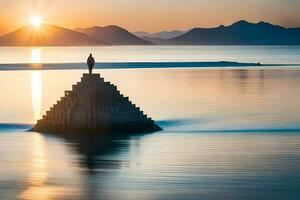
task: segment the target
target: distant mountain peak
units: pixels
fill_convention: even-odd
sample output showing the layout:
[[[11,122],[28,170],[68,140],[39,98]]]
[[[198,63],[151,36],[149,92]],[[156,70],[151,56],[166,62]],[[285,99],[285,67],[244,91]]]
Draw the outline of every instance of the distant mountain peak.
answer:
[[[230,26],[233,27],[239,27],[252,26],[257,24],[253,23],[252,23],[245,20],[242,20],[238,21],[229,26],[230,28]]]
[[[245,25],[254,24],[252,23],[251,23],[245,20],[240,20],[236,22],[231,25]]]
[[[103,27],[106,28],[112,28],[121,29],[125,30],[125,29],[117,25],[110,25]]]
[[[257,24],[270,25],[272,25],[270,23],[263,21],[258,22]]]
[[[76,29],[83,33],[88,35],[90,37],[99,40],[106,41],[113,45],[153,45],[153,43],[149,41],[143,40],[145,39],[140,38],[121,27],[116,25],[111,25],[103,27],[96,26],[83,29]]]
[[[102,29],[107,28],[108,30],[108,28],[123,29],[122,27],[115,25],[109,25],[105,26],[95,26],[84,28],[80,28],[84,30],[87,29]]]
[[[245,27],[249,26],[250,28],[250,26],[254,27],[256,26],[261,27],[265,26],[266,27],[271,27],[284,28],[284,27],[277,25],[275,25],[265,21],[261,21],[257,23],[255,23],[249,22],[245,20],[241,20],[237,22],[236,22],[231,25],[231,27]]]

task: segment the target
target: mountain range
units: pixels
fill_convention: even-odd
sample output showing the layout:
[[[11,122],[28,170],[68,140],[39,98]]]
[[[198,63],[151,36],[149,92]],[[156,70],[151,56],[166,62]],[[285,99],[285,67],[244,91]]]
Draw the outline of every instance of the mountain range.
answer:
[[[41,27],[37,28],[30,26],[25,26],[15,31],[8,33],[4,35],[0,36],[0,46],[92,46],[115,45],[153,45],[153,43],[145,40],[136,36],[124,29],[120,27],[116,26],[98,27],[94,27],[83,29],[77,29],[73,30],[52,25],[47,24],[43,24]]]
[[[0,36],[0,46],[89,46],[112,45],[300,45],[300,28],[287,28],[280,26],[271,24],[266,22],[252,23],[242,20],[227,26],[221,25],[214,28],[193,28],[186,32],[182,31],[167,31],[151,34],[144,32],[138,32],[132,33],[123,28],[114,25],[102,27],[95,26],[88,28],[78,28],[74,30],[47,24],[43,24],[41,27],[37,28],[30,26],[25,26],[15,31]]]
[[[285,28],[281,26],[271,24],[266,22],[252,23],[243,20],[232,24],[233,25],[228,26],[221,26],[213,28],[194,28],[187,32],[179,36],[170,39],[164,40],[160,38],[144,38],[156,44],[161,45],[227,45],[300,45],[300,28]]]

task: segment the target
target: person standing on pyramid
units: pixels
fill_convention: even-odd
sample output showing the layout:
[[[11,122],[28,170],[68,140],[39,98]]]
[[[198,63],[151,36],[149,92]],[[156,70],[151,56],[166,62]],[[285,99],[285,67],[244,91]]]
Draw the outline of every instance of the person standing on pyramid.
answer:
[[[89,69],[89,74],[92,74],[92,71],[95,64],[95,61],[92,55],[93,54],[90,54],[87,60],[87,64]]]

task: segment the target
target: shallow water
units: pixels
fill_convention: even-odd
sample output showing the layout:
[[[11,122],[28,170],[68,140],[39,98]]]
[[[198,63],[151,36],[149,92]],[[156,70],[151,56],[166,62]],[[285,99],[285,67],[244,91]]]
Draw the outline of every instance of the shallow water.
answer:
[[[163,127],[164,131],[151,134],[119,138],[110,141],[84,140],[77,141],[25,131],[31,126],[17,124],[33,124],[74,83],[79,80],[83,71],[0,71],[0,89],[3,94],[0,99],[0,122],[7,123],[0,125],[0,194],[3,199],[136,199],[204,199],[210,200],[219,199],[300,199],[300,89],[300,70],[293,69],[123,69],[121,70],[98,70],[104,78],[116,84],[120,90],[152,117]]]
[[[89,53],[92,53],[98,62],[209,62],[228,61],[248,63],[277,64],[300,64],[300,46],[112,46],[108,47],[38,47],[34,48],[22,47],[0,47],[0,64],[4,64],[10,63],[14,64],[19,63],[35,63],[39,62],[46,63],[84,63]]]

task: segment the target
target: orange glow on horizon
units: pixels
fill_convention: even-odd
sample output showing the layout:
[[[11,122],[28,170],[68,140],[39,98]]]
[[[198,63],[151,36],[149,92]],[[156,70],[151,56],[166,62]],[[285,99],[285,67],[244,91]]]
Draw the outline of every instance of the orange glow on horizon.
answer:
[[[253,22],[264,21],[289,27],[295,27],[300,26],[300,16],[298,9],[300,5],[300,1],[287,0],[283,3],[279,1],[269,0],[244,0],[243,2],[236,0],[231,0],[227,3],[217,0],[209,0],[197,1],[193,0],[179,1],[162,0],[155,2],[155,9],[147,9],[153,6],[153,2],[143,0],[121,1],[100,1],[92,0],[87,2],[83,0],[77,0],[75,5],[71,0],[60,1],[44,0],[46,1],[39,0],[35,1],[4,1],[0,2],[0,7],[6,8],[1,11],[0,26],[0,33],[9,32],[28,24],[28,19],[32,16],[41,16],[44,20],[47,19],[47,23],[68,28],[86,27],[95,25],[102,26],[114,24],[125,28],[131,31],[140,31],[155,32],[165,30],[177,30],[175,29],[186,30],[195,27],[215,27],[221,24],[228,25],[242,19]]]

